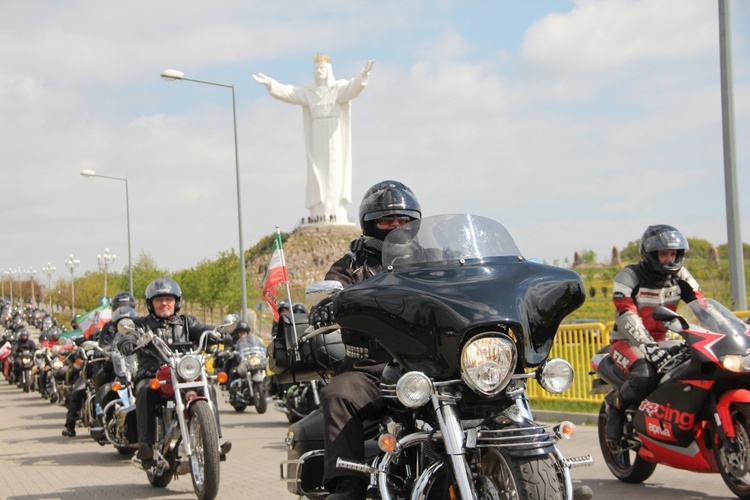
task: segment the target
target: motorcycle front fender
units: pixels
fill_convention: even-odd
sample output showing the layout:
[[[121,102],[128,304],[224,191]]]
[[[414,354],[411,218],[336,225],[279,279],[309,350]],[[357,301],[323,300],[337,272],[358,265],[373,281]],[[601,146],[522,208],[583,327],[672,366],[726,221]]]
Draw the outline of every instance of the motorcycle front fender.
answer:
[[[736,438],[736,429],[731,417],[731,403],[750,403],[750,390],[744,389],[729,390],[720,396],[716,406],[716,410],[727,437],[732,438]]]

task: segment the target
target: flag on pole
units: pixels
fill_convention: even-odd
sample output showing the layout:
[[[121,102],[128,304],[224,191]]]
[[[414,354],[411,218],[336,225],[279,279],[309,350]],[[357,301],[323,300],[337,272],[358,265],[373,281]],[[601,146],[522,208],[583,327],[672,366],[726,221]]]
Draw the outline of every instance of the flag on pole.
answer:
[[[75,320],[85,339],[89,339],[92,335],[106,323],[111,320],[112,314],[111,304],[108,302],[95,309],[76,317]]]
[[[263,291],[263,295],[273,312],[275,320],[278,321],[279,315],[277,308],[276,293],[275,287],[281,283],[288,282],[288,277],[283,252],[281,236],[277,229],[276,237],[273,244],[270,262],[264,278]]]

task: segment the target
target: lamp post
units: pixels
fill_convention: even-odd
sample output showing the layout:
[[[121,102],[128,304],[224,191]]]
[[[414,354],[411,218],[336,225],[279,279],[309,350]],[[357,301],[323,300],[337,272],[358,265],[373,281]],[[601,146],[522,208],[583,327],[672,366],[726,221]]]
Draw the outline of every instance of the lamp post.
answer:
[[[21,269],[20,266],[15,270],[13,270],[13,274],[14,278],[18,280],[18,295],[20,304],[23,305],[22,283],[21,279],[22,275],[23,274]]]
[[[127,232],[128,242],[128,262],[129,284],[129,290],[132,296],[133,292],[132,258],[131,247],[130,218],[129,220],[129,195],[127,178],[115,177],[97,174],[92,170],[83,170],[80,174],[85,177],[97,177],[122,181],[125,183],[126,204]],[[106,274],[105,276],[105,296],[106,294]]]
[[[104,274],[104,297],[107,297],[107,274],[109,265],[115,261],[116,255],[109,253],[109,248],[105,248],[104,254],[98,254],[97,259],[98,265],[100,270],[103,270]]]
[[[4,269],[0,269],[0,278],[2,282],[2,295],[0,295],[4,300],[5,297],[5,292],[4,288],[5,276],[6,271]]]
[[[9,284],[10,282],[10,298],[11,306],[13,303],[13,271],[11,270],[3,270],[3,274],[4,276],[8,276],[10,279]]]
[[[240,265],[241,271],[241,316],[243,320],[247,320],[247,298],[245,261],[242,226],[241,191],[237,136],[236,104],[235,103],[235,90],[233,84],[225,84],[188,78],[185,77],[183,72],[172,69],[168,69],[161,72],[161,77],[168,81],[182,80],[227,88],[231,89],[232,95],[232,103],[234,134],[235,164],[236,178],[237,201],[238,217]]]
[[[70,270],[71,280],[71,319],[75,319],[74,304],[74,281],[73,277],[75,268],[80,264],[80,259],[74,259],[72,253],[69,257],[65,262],[66,267]]]
[[[34,276],[38,273],[32,266],[24,273],[28,276],[31,288],[31,302],[33,307],[36,307],[35,291],[34,282]]]
[[[52,312],[52,299],[51,280],[51,276],[56,272],[56,267],[52,266],[50,262],[48,262],[47,265],[42,268],[42,272],[47,276],[47,284],[48,286],[47,293],[49,297],[49,314],[53,313]]]

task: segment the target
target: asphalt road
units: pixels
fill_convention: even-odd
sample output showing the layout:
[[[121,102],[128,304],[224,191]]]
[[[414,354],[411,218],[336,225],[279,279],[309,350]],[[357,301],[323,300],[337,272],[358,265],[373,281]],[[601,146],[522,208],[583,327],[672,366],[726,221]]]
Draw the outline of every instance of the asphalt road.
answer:
[[[63,499],[159,499],[180,500],[194,499],[190,476],[182,476],[164,489],[156,489],[148,484],[144,472],[131,465],[128,458],[121,457],[111,446],[100,446],[89,437],[85,429],[80,429],[77,438],[61,437],[65,412],[64,407],[49,404],[36,394],[26,394],[0,377],[0,498],[12,500]],[[224,438],[233,441],[233,449],[221,466],[220,499],[264,499],[293,498],[279,478],[279,463],[286,455],[284,440],[288,423],[284,415],[269,407],[267,414],[259,415],[252,408],[237,414],[223,399],[219,401]],[[623,484],[613,477],[606,467],[599,452],[595,426],[579,426],[576,437],[559,445],[567,457],[592,454],[596,463],[592,466],[573,469],[574,484],[590,485],[597,499],[715,499],[734,498],[717,474],[698,474],[660,466],[649,480],[639,485]]]

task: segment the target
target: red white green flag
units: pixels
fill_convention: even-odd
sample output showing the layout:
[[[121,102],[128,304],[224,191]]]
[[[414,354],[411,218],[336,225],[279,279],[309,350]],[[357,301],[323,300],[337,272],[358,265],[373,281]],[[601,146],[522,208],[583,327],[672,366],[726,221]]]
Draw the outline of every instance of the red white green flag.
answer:
[[[273,312],[275,320],[279,320],[279,314],[277,309],[276,292],[275,288],[277,285],[288,281],[287,269],[285,264],[282,245],[281,236],[277,231],[277,234],[273,244],[272,253],[269,265],[264,278],[263,291],[263,296],[270,306]]]
[[[111,303],[107,302],[106,303],[95,309],[76,317],[75,320],[85,339],[88,339],[107,322],[111,321],[112,313]]]

